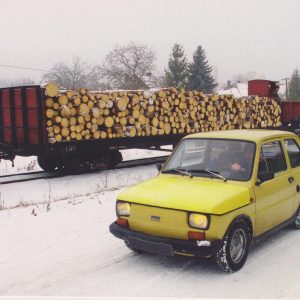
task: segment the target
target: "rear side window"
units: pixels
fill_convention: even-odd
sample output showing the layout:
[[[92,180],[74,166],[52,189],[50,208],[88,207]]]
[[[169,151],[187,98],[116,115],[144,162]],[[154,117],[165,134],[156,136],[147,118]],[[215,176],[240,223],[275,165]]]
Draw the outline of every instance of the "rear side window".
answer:
[[[300,150],[298,145],[295,140],[291,139],[287,139],[289,140],[285,140],[285,144],[288,154],[290,161],[292,169],[293,168],[300,166]]]
[[[275,173],[281,172],[287,169],[287,166],[284,154],[281,145],[279,141],[275,141],[277,142],[272,142],[264,144],[261,151],[260,158],[259,168],[259,172],[267,171],[271,171]]]

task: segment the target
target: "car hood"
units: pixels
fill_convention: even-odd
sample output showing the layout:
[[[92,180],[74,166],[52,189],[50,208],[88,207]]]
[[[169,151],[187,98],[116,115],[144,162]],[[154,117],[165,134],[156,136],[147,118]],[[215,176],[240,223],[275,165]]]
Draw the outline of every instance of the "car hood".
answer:
[[[131,187],[122,192],[118,196],[118,200],[128,201],[130,202],[158,207],[168,208],[188,211],[201,212],[211,214],[223,214],[246,205],[250,203],[250,190],[248,186],[243,186],[229,181],[225,182],[218,179],[210,179],[197,177],[191,178],[179,175],[161,175],[153,179],[141,183]]]

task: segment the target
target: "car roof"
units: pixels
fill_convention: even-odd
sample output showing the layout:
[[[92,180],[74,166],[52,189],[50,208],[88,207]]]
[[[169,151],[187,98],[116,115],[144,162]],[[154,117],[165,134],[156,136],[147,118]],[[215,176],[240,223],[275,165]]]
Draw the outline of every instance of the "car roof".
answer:
[[[265,140],[276,138],[288,137],[292,137],[294,138],[298,136],[290,132],[270,129],[269,130],[263,129],[238,129],[236,130],[225,130],[205,132],[197,133],[186,136],[185,138],[207,138],[226,139],[230,139],[247,140],[251,141],[258,142]]]

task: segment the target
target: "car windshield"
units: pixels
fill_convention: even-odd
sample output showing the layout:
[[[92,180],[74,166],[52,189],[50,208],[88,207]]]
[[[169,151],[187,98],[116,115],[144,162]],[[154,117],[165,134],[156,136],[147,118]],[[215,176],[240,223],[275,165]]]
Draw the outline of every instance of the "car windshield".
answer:
[[[233,180],[246,181],[250,179],[252,174],[255,149],[255,143],[241,140],[213,139],[192,138],[183,140],[172,155],[161,173],[171,173],[180,175],[193,177],[195,176],[210,177],[226,181],[227,180]]]

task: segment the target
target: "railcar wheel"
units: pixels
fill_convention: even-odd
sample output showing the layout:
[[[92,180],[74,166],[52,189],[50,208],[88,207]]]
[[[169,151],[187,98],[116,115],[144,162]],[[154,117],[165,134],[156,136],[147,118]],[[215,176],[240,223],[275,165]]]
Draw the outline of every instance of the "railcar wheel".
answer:
[[[39,165],[43,170],[47,172],[51,172],[55,170],[57,166],[57,163],[54,158],[47,158],[44,156],[38,156],[37,161]]]
[[[114,150],[109,153],[110,157],[110,163],[109,161],[110,168],[112,168],[119,164],[121,162],[122,162],[123,157],[122,156],[121,152],[117,150]]]
[[[215,259],[216,263],[221,270],[225,272],[232,273],[242,268],[247,258],[249,249],[250,241],[250,230],[248,226],[245,222],[241,221],[234,224],[226,234],[223,240],[223,243],[221,247],[215,255]]]
[[[103,153],[105,154],[102,154],[100,158],[98,158],[97,164],[97,168],[100,170],[106,170],[110,168],[110,159],[111,159],[109,154],[107,153]]]

